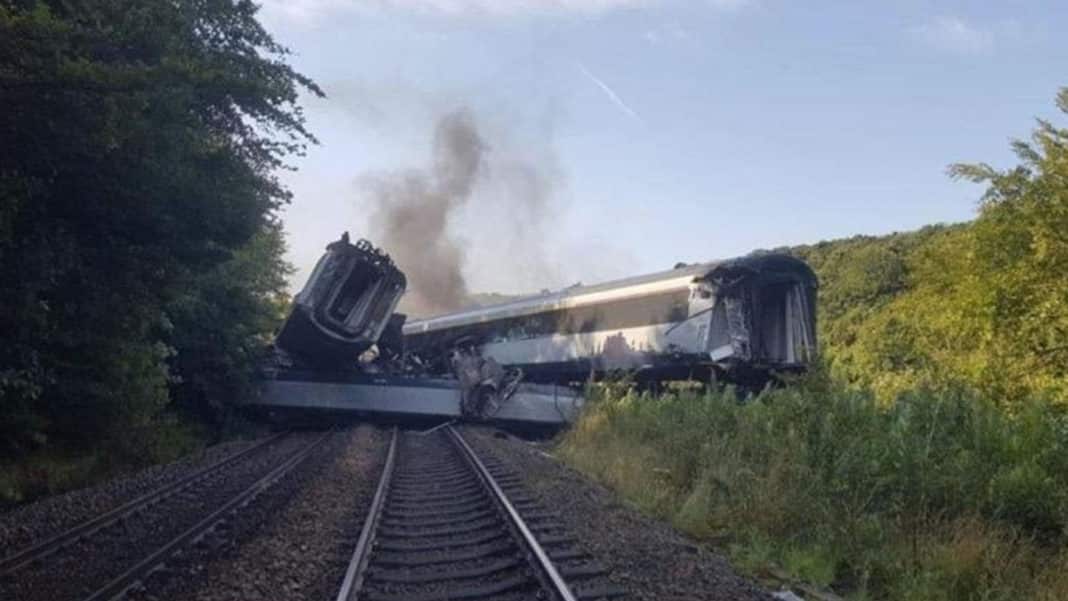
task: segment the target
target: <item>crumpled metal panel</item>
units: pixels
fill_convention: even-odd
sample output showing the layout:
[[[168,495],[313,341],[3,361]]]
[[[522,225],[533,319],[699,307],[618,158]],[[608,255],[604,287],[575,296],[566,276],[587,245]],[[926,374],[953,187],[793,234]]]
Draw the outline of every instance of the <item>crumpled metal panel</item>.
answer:
[[[733,358],[739,360],[750,360],[750,342],[751,338],[750,327],[751,319],[747,310],[748,306],[739,296],[721,296],[725,309],[727,334],[733,353]]]
[[[364,239],[351,245],[346,232],[339,240],[330,243],[304,288],[295,298],[290,314],[276,338],[275,345],[308,366],[331,368],[354,364],[358,356],[376,343],[389,321],[406,288],[406,278],[386,254]]]

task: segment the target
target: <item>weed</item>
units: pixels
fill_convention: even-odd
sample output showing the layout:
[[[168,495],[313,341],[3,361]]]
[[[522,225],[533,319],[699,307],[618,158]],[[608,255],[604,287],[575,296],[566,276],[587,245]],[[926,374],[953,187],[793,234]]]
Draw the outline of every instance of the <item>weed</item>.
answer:
[[[784,388],[766,391],[741,404],[732,389],[702,393],[681,386],[655,396],[617,385],[590,389],[586,412],[555,450],[567,462],[610,486],[646,512],[669,520],[678,528],[699,538],[731,540],[731,553],[747,571],[759,574],[772,570],[863,599],[1051,599],[1064,592],[1065,530],[1068,525],[1068,420],[1054,405],[1038,402],[1023,405],[1010,414],[993,401],[959,389],[907,391],[889,403],[866,392],[834,384],[819,371]]]

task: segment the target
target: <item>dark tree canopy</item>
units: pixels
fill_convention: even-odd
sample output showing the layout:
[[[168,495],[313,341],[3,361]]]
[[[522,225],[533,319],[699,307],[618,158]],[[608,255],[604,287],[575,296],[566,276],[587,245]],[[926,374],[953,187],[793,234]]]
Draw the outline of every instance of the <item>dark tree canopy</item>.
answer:
[[[0,429],[8,454],[57,438],[94,444],[150,425],[170,401],[172,389],[198,382],[200,395],[213,388],[202,383],[230,372],[203,373],[224,355],[261,339],[274,326],[267,317],[284,289],[283,239],[274,212],[290,198],[275,173],[315,139],[306,129],[298,100],[301,93],[321,94],[318,86],[286,65],[286,49],[278,45],[256,20],[257,5],[247,0],[0,0],[0,281]],[[228,346],[206,361],[211,337]],[[220,318],[194,331],[188,324],[214,314]]]

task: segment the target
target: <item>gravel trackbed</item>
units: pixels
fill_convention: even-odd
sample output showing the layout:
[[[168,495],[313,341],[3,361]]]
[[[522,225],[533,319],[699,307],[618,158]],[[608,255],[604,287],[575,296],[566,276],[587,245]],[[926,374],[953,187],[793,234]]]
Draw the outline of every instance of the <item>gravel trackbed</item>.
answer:
[[[609,567],[613,581],[627,592],[629,599],[657,600],[772,601],[773,597],[755,584],[738,575],[724,558],[687,539],[669,526],[651,519],[621,504],[613,493],[545,454],[534,446],[518,439],[485,428],[465,427],[462,433],[481,454],[492,455],[522,476],[527,489],[538,495],[543,504],[556,510],[570,529],[590,552]]]

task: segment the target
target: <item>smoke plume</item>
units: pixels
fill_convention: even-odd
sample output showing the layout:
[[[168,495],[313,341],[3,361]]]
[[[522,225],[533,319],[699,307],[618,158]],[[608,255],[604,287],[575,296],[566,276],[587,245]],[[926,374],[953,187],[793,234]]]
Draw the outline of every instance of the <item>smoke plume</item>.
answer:
[[[433,140],[432,167],[427,170],[411,170],[365,177],[364,184],[373,204],[370,222],[372,236],[394,259],[407,276],[409,284],[404,304],[406,310],[415,314],[426,315],[458,309],[466,303],[469,295],[463,272],[464,254],[462,245],[449,232],[449,218],[470,199],[476,180],[482,168],[486,148],[469,111],[456,111],[446,115],[438,121]]]
[[[542,133],[520,143],[503,131],[480,127],[471,111],[462,108],[438,118],[433,137],[431,163],[429,167],[365,175],[360,181],[370,212],[368,236],[390,254],[408,278],[408,288],[400,308],[413,316],[427,316],[461,309],[474,303],[466,275],[474,272],[483,286],[510,288],[510,292],[536,290],[561,285],[559,274],[547,257],[546,226],[551,211],[550,202],[562,177],[554,154]],[[468,265],[465,240],[470,240],[474,264]],[[463,238],[457,235],[458,230],[467,233]]]

